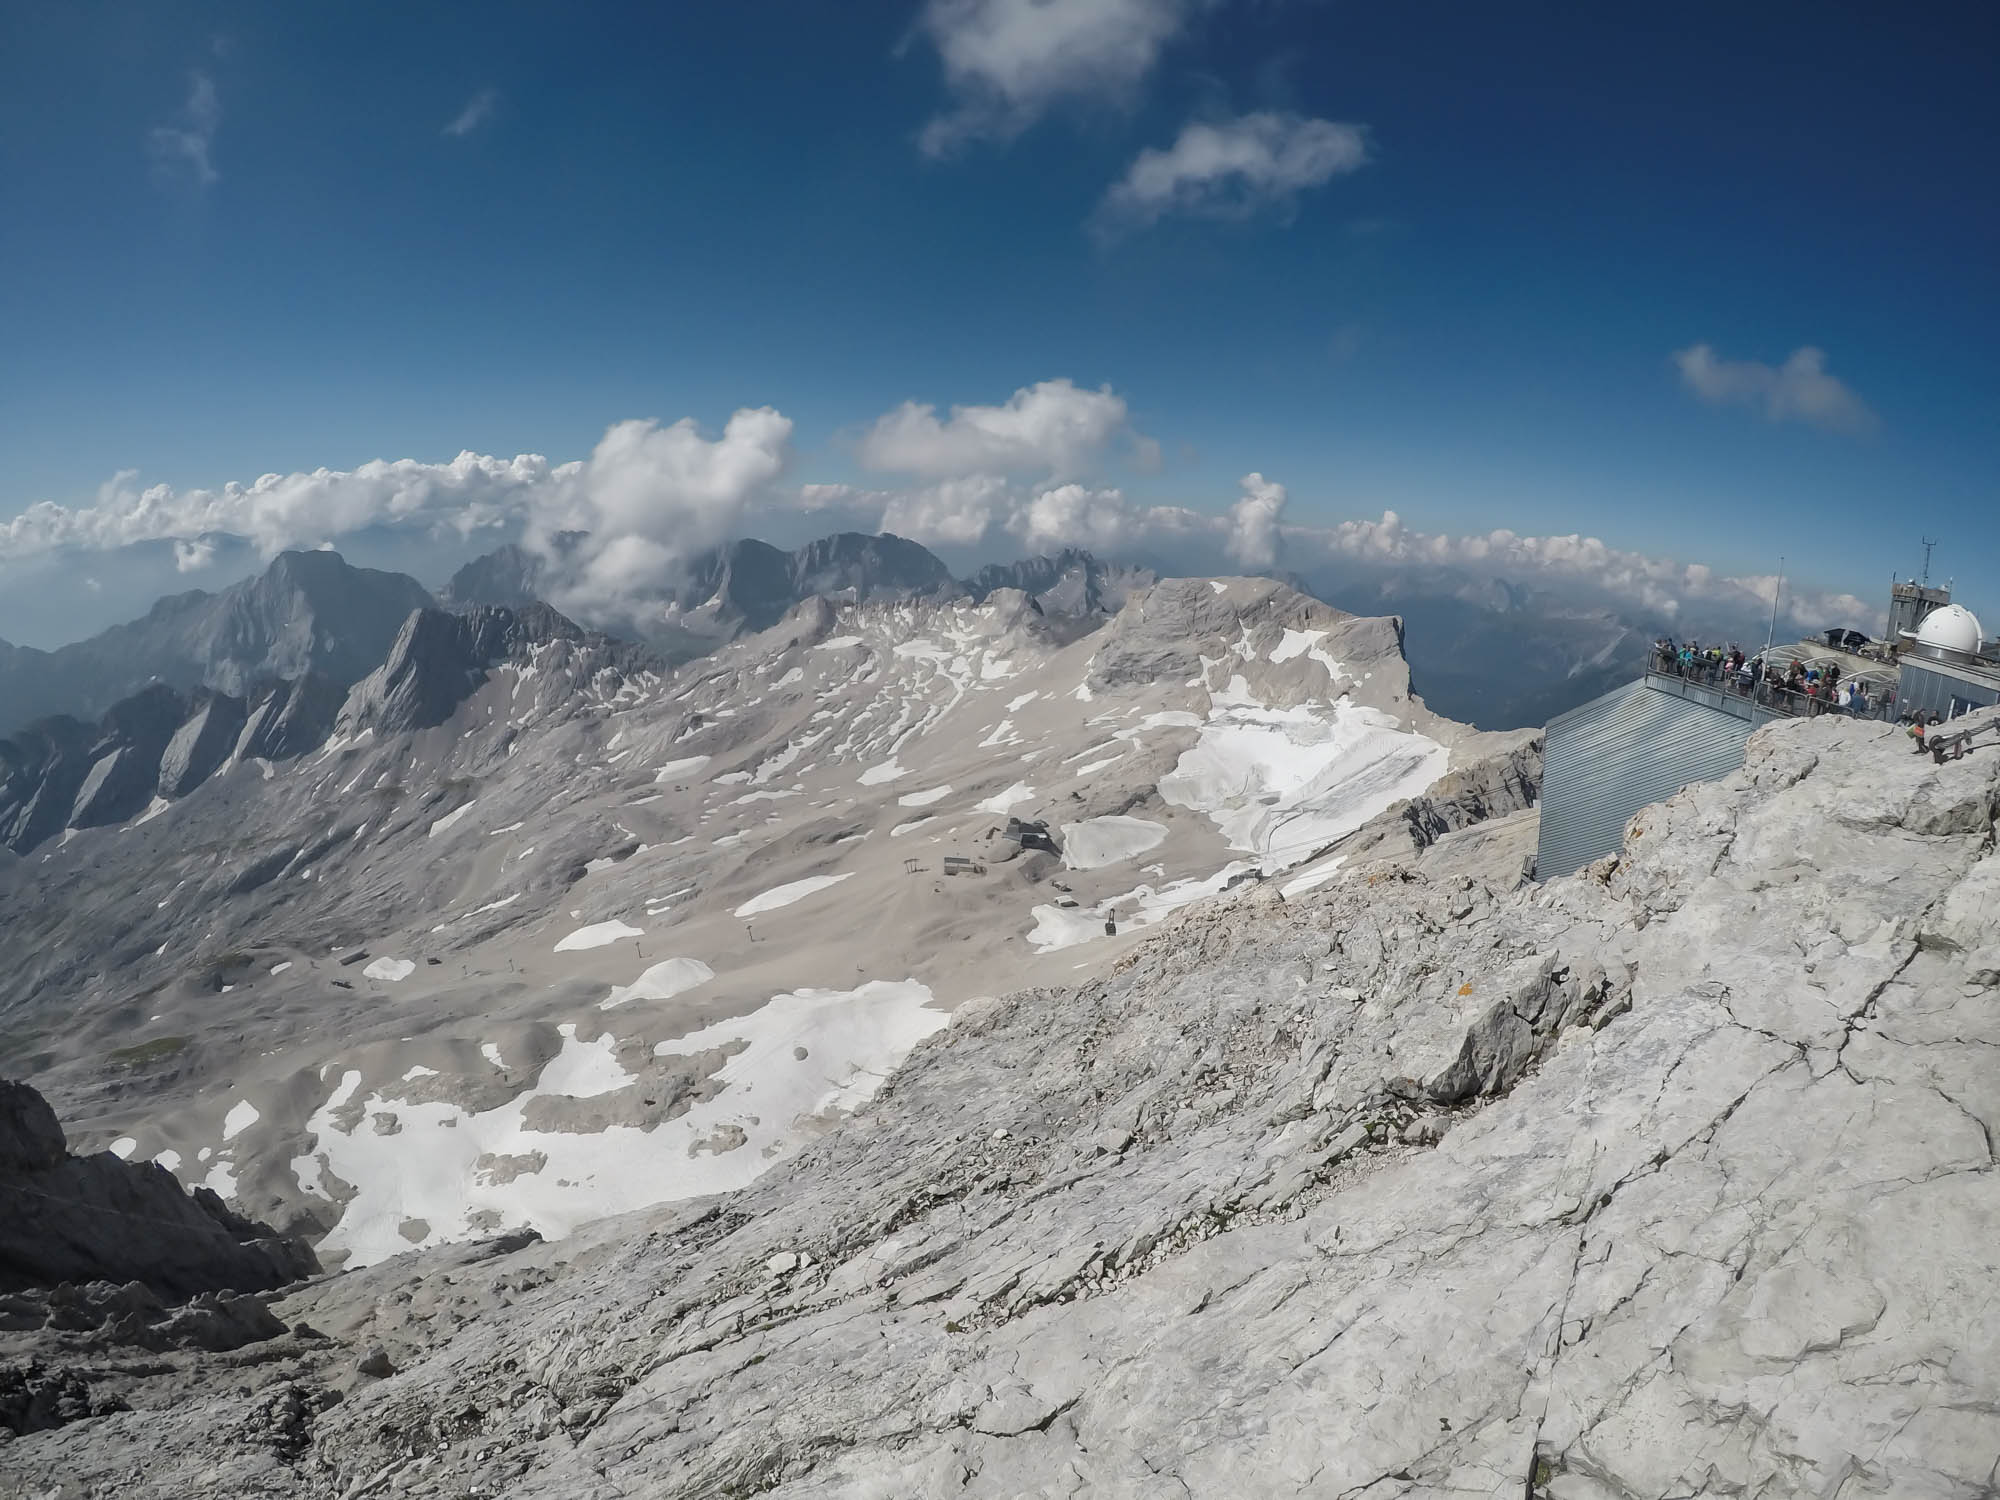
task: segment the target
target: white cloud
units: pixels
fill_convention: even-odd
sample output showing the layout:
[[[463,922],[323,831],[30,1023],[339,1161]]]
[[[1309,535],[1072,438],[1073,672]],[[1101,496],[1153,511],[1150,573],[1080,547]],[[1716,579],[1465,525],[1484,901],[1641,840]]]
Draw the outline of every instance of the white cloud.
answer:
[[[635,600],[671,581],[679,562],[734,535],[745,508],[781,474],[788,459],[792,421],[771,407],[737,410],[718,439],[706,439],[691,418],[664,427],[650,419],[613,423],[590,456],[566,481],[538,498],[530,516],[527,545],[547,556],[556,570],[551,603],[589,619],[606,619],[630,608]],[[557,533],[587,532],[580,544],[557,547]]]
[[[215,561],[218,549],[215,542],[207,537],[188,540],[176,540],[173,547],[176,571],[180,573],[194,572],[207,567]]]
[[[528,545],[555,558],[561,597],[551,600],[588,618],[609,618],[628,606],[633,596],[668,583],[681,560],[730,536],[746,508],[782,471],[789,455],[790,419],[769,408],[736,411],[719,438],[705,438],[691,419],[669,425],[637,420],[612,424],[587,460],[556,465],[535,454],[504,459],[465,452],[444,465],[408,459],[373,461],[348,472],[322,469],[206,488],[137,487],[135,471],[122,471],[100,488],[95,504],[71,508],[41,501],[0,525],[0,567],[64,551],[109,550],[141,542],[173,541],[177,568],[191,572],[214,557],[213,536],[241,536],[267,557],[287,548],[315,547],[369,528],[413,529],[468,537],[485,530],[520,527]],[[553,538],[564,530],[588,531],[584,544],[558,549]]]
[[[1366,138],[1359,127],[1289,114],[1260,112],[1218,122],[1194,122],[1185,126],[1171,148],[1143,150],[1101,203],[1096,222],[1101,233],[1150,226],[1169,214],[1232,219],[1267,211],[1289,212],[1301,193],[1361,167],[1367,160]]]
[[[213,162],[213,145],[222,115],[215,83],[207,74],[198,71],[191,74],[188,98],[174,122],[154,127],[147,135],[147,152],[153,163],[156,178],[165,185],[187,183],[200,190],[220,180]]]
[[[1287,492],[1283,485],[1266,480],[1261,473],[1252,472],[1238,481],[1243,493],[1228,513],[1229,533],[1224,545],[1225,553],[1245,567],[1260,571],[1275,568],[1280,549],[1279,521],[1287,501]]]
[[[1544,583],[1554,581],[1590,588],[1616,600],[1673,618],[1698,605],[1744,610],[1769,610],[1778,582],[1776,575],[1719,575],[1711,568],[1614,548],[1597,538],[1580,535],[1523,536],[1506,529],[1470,535],[1428,534],[1408,529],[1395,511],[1387,510],[1379,520],[1353,520],[1328,528],[1289,527],[1284,530],[1295,555],[1309,548],[1327,557],[1379,568],[1422,567],[1460,568],[1481,575]],[[1876,619],[1881,608],[1850,594],[1822,592],[1786,582],[1780,616],[1810,626],[1829,619]]]
[[[1133,508],[1118,489],[1095,489],[1071,482],[1039,491],[1019,506],[1007,525],[1031,552],[1050,552],[1065,546],[1078,546],[1097,551],[1110,551],[1133,544],[1145,528],[1145,512]]]
[[[0,561],[14,561],[67,548],[108,549],[145,541],[188,540],[224,533],[242,536],[267,556],[285,548],[310,545],[371,526],[442,526],[468,534],[485,526],[525,517],[535,499],[565,484],[578,466],[555,467],[537,454],[507,460],[467,453],[445,464],[407,460],[376,460],[349,471],[327,470],[265,475],[250,483],[230,482],[218,488],[137,487],[135,470],[121,471],[100,488],[93,505],[72,508],[41,501],[0,525]]]
[[[1672,357],[1687,388],[1706,403],[1743,405],[1761,411],[1769,421],[1795,421],[1830,431],[1857,433],[1872,431],[1878,424],[1875,414],[1844,382],[1826,372],[1825,352],[1812,346],[1801,347],[1777,368],[1757,361],[1731,361],[1718,358],[1711,345],[1703,343],[1676,352]]]
[[[954,405],[948,419],[940,420],[933,405],[907,402],[876,420],[855,445],[858,460],[871,470],[940,478],[986,473],[1047,473],[1066,476],[1082,471],[1119,437],[1139,438],[1130,428],[1127,404],[1107,386],[1095,391],[1079,388],[1066,378],[1016,390],[1004,405]]]
[[[1011,140],[1061,101],[1080,100],[1095,103],[1128,98],[1204,0],[927,0],[915,29],[935,46],[957,104],[925,126],[918,139],[923,152],[937,158],[974,139]]]
[[[930,544],[972,546],[986,536],[996,519],[1007,513],[1012,503],[1006,479],[995,475],[977,475],[944,480],[925,488],[891,495],[885,504],[880,521],[882,530]]]
[[[471,134],[492,119],[499,101],[498,91],[492,88],[483,88],[474,94],[457,115],[443,127],[443,134],[460,139]]]

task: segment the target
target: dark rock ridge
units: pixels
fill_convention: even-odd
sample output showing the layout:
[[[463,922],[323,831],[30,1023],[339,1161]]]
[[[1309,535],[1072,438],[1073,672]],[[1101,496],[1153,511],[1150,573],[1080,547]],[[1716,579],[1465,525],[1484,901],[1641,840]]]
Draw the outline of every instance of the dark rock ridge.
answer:
[[[195,591],[160,599],[146,615],[50,653],[16,646],[0,653],[0,733],[60,713],[88,720],[155,681],[185,692],[204,685],[244,697],[260,682],[318,672],[344,688],[378,664],[410,611],[433,602],[417,581],[401,574],[352,567],[333,551],[281,553],[262,574],[214,594]]]
[[[190,1194],[163,1166],[126,1162],[106,1152],[83,1158],[69,1154],[60,1124],[41,1095],[25,1084],[0,1079],[0,1291],[15,1292],[96,1281],[137,1282],[162,1298],[177,1300],[220,1291],[259,1292],[318,1274],[319,1264],[306,1244],[230,1212],[215,1194],[199,1187]]]
[[[189,711],[161,757],[157,788],[158,794],[171,799],[179,797],[205,781],[232,753],[246,721],[247,706],[241,698],[206,689],[197,691],[190,700]]]
[[[601,667],[629,673],[660,665],[647,649],[585,630],[545,604],[530,604],[517,609],[482,605],[456,611],[422,609],[410,614],[381,666],[352,687],[339,714],[336,728],[344,735],[371,729],[384,734],[426,729],[442,723],[484,682],[491,669],[503,661],[527,662],[538,647],[556,647],[572,666],[580,659],[586,671]]]
[[[99,737],[87,752],[91,765],[71,807],[68,826],[82,828],[120,822],[144,810],[156,792],[162,760],[184,717],[186,704],[179,693],[163,684],[155,684],[113,706],[101,720]]]

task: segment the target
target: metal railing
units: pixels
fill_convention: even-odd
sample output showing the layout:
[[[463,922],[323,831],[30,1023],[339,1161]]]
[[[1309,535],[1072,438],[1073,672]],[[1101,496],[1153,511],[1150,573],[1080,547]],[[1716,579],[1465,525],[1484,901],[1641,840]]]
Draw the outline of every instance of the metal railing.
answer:
[[[1747,669],[1733,670],[1724,662],[1700,658],[1685,663],[1677,656],[1658,651],[1647,661],[1648,676],[1670,677],[1701,686],[1722,696],[1741,701],[1769,713],[1785,717],[1813,717],[1828,715],[1892,722],[1898,713],[1895,690],[1867,694],[1864,708],[1842,708],[1832,696],[1825,697],[1792,684],[1796,679],[1774,676],[1767,670],[1753,676]]]

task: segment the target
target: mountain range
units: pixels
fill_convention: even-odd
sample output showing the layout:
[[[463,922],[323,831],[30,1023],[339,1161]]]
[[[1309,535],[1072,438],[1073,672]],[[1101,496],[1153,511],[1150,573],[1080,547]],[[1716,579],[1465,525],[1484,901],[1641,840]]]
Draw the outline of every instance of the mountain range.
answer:
[[[354,567],[330,551],[280,553],[262,573],[214,594],[194,591],[161,599],[142,617],[52,652],[0,642],[0,735],[58,714],[89,723],[146,686],[160,684],[184,693],[207,687],[238,698],[261,696],[275,683],[313,674],[342,691],[378,664],[413,609],[489,605],[511,608],[560,601],[559,579],[546,558],[511,543],[466,564],[434,594],[406,575]],[[982,598],[997,587],[1020,587],[1051,613],[1077,617],[1116,611],[1132,581],[1150,582],[1151,574],[1110,566],[1079,550],[990,567],[961,583],[932,552],[900,537],[841,533],[786,551],[754,539],[736,541],[697,556],[653,617],[637,623],[639,639],[670,661],[692,660],[745,633],[766,629],[802,600],[817,596],[836,600]]]
[[[1115,613],[1060,616],[1012,586],[943,598],[801,599],[770,625],[675,667],[531,602],[414,609],[364,675],[299,707],[303,741],[246,754],[259,703],[150,685],[91,730],[93,799],[151,784],[154,802],[0,860],[0,1066],[33,1082],[0,1091],[0,1488],[34,1495],[451,1496],[1194,1495],[1635,1497],[1985,1494],[1997,1449],[1993,1224],[2000,771],[1990,749],[1939,764],[1868,724],[1829,717],[1760,729],[1738,772],[1639,813],[1615,857],[1534,885],[1540,741],[1452,723],[1412,693],[1401,620],[1341,612],[1274,579],[1194,578],[1130,586]]]

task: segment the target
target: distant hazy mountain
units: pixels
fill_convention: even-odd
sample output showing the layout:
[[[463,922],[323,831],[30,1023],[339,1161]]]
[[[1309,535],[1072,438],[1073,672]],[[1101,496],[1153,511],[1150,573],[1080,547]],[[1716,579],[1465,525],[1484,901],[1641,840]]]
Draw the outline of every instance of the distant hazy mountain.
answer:
[[[142,617],[51,652],[13,646],[0,653],[0,733],[57,713],[92,720],[150,683],[161,683],[184,692],[206,685],[240,697],[260,683],[318,673],[344,688],[378,665],[411,611],[434,602],[421,584],[405,575],[353,567],[332,551],[281,553],[262,574],[214,594],[194,591],[161,599]]]
[[[754,538],[733,541],[694,556],[681,582],[666,592],[655,618],[634,622],[634,632],[679,660],[704,653],[743,634],[768,628],[804,599],[818,595],[838,601],[948,597],[965,592],[942,561],[921,545],[896,536],[847,532],[825,537],[788,551]],[[439,601],[450,606],[493,605],[517,608],[536,601],[563,603],[559,571],[540,556],[512,543],[467,563],[439,592]]]
[[[510,543],[464,564],[436,594],[437,602],[448,607],[490,605],[511,608],[541,601],[545,569],[542,559],[516,544]]]
[[[997,588],[1017,588],[1030,595],[1045,614],[1078,617],[1117,612],[1130,591],[1156,581],[1152,571],[1107,563],[1080,549],[986,566],[970,579],[958,580],[943,561],[920,544],[894,535],[842,532],[788,551],[756,539],[741,539],[701,553],[689,562],[684,579],[666,594],[657,618],[635,622],[636,633],[678,660],[705,653],[741,635],[769,628],[800,602],[815,596],[841,602],[968,597],[981,602]],[[438,593],[439,601],[453,607],[484,604],[518,607],[558,592],[556,573],[543,558],[511,543],[464,565]]]
[[[988,564],[965,582],[976,600],[982,600],[995,589],[1016,588],[1032,596],[1045,613],[1072,616],[1117,612],[1131,591],[1157,581],[1152,570],[1104,563],[1088,551],[1068,547],[1054,556],[1037,556],[1003,564]]]
[[[287,762],[322,747],[331,735],[396,734],[433,727],[448,718],[503,661],[545,667],[559,697],[607,667],[623,680],[649,682],[665,665],[643,648],[586,631],[544,604],[519,607],[475,606],[453,612],[429,606],[409,611],[385,649],[350,686],[310,667],[294,678],[261,683],[246,697],[207,687],[186,695],[160,681],[112,705],[95,725],[68,714],[51,715],[0,739],[0,848],[25,853],[63,832],[120,823],[185,797],[229,765],[248,761]]]
[[[1638,610],[1624,611],[1593,601],[1587,603],[1500,579],[1480,578],[1445,568],[1376,574],[1314,573],[1294,583],[1324,600],[1364,613],[1401,615],[1405,623],[1404,651],[1415,689],[1435,712],[1490,730],[1537,726],[1639,674],[1651,639],[1674,626]]]

